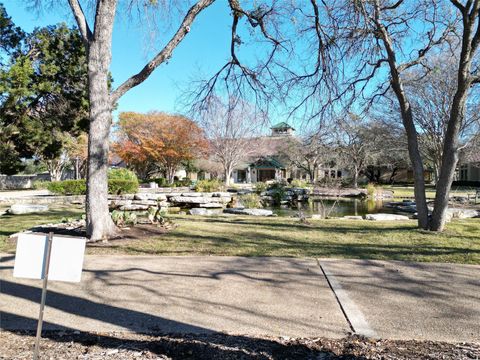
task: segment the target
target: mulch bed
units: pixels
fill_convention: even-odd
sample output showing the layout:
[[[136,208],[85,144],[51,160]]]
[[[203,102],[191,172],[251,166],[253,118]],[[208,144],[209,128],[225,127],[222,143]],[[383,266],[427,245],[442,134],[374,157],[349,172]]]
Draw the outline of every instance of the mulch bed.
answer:
[[[159,236],[168,232],[173,226],[164,226],[153,224],[148,224],[142,223],[134,226],[121,228],[117,235],[111,238],[106,242],[99,241],[95,242],[87,242],[87,246],[98,247],[107,247],[112,245],[119,241],[139,240],[151,238],[153,236]],[[47,233],[52,232],[58,235],[80,237],[86,237],[86,231],[85,227],[67,228],[60,227],[64,224],[60,224],[58,225],[43,225],[35,227],[29,230],[38,233]],[[16,237],[12,236],[9,241],[15,241]]]
[[[480,344],[450,343],[423,341],[406,341],[376,340],[353,336],[342,339],[308,338],[260,338],[222,334],[196,335],[163,335],[120,333],[81,333],[77,331],[45,331],[41,343],[41,359],[86,359],[90,360],[105,359],[219,359],[315,359],[319,360],[340,359],[364,360],[371,359],[480,359]],[[3,331],[0,335],[0,359],[31,359],[34,340],[34,332],[9,332]]]

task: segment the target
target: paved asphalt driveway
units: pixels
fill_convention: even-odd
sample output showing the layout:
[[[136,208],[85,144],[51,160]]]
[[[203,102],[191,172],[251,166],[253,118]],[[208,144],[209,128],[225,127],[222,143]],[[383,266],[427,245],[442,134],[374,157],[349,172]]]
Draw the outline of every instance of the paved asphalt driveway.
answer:
[[[87,331],[148,331],[204,333],[222,331],[234,334],[341,338],[352,331],[370,336],[397,339],[421,339],[480,342],[480,266],[350,260],[274,258],[210,257],[95,256],[86,256],[81,284],[54,282],[49,284],[45,317],[45,328],[66,328]],[[35,329],[41,282],[37,280],[12,279],[13,255],[3,255],[0,264],[0,328],[5,329]]]

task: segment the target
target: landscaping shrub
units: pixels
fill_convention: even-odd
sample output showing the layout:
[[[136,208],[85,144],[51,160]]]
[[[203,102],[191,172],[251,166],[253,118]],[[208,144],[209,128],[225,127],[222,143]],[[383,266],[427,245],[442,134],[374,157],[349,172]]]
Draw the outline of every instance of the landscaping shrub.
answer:
[[[119,195],[124,194],[133,194],[137,192],[139,187],[138,181],[125,180],[109,179],[108,182],[108,193],[111,194]]]
[[[240,201],[242,205],[246,208],[261,208],[262,206],[261,200],[259,195],[255,193],[251,193],[249,194],[241,195],[240,197]]]
[[[368,183],[366,188],[368,196],[371,197],[373,197],[375,195],[376,189],[374,184],[372,183]]]
[[[138,182],[138,179],[136,175],[133,171],[123,168],[117,168],[113,169],[109,169],[108,172],[108,179],[111,180],[117,180],[134,181]]]
[[[120,195],[118,194],[137,193],[139,185],[138,180],[133,172],[125,169],[115,169],[109,170],[108,177],[109,175],[108,184],[108,193]],[[81,179],[79,180],[69,180],[54,182],[49,182],[47,185],[47,189],[54,194],[63,195],[86,195],[86,179]]]
[[[305,189],[309,187],[308,183],[304,180],[297,179],[293,179],[290,183],[292,187],[297,188],[301,188]]]
[[[66,180],[62,181],[50,182],[47,185],[47,189],[51,192],[55,194],[64,195],[84,195],[86,192],[86,182],[84,178],[79,180]]]
[[[123,211],[114,210],[111,214],[112,219],[114,223],[118,226],[136,225],[138,220],[137,218],[137,214],[133,212]]]
[[[48,186],[50,182],[48,181],[39,180],[32,183],[32,188],[36,190],[43,190],[48,189]]]
[[[149,182],[155,182],[158,186],[159,187],[169,187],[170,185],[167,179],[162,177],[160,178],[153,178],[148,181]]]
[[[273,183],[268,187],[268,188],[270,196],[272,196],[273,200],[273,204],[277,206],[282,204],[281,203],[284,199],[286,195],[286,190],[287,184],[281,181],[277,181]]]
[[[191,180],[187,178],[184,178],[180,180],[176,180],[174,183],[174,186],[177,187],[190,187],[192,185],[192,181]]]
[[[260,193],[266,191],[268,187],[268,184],[264,182],[257,182],[255,185],[255,189],[257,193]]]
[[[461,180],[459,181],[454,181],[452,182],[452,186],[457,186],[474,187],[480,187],[480,181],[471,181]]]
[[[176,179],[173,183],[169,183],[167,179],[165,178],[153,178],[155,179],[151,179],[147,182],[155,182],[158,186],[159,187],[188,187],[192,186],[192,182],[189,178],[184,178],[180,180]]]
[[[195,191],[200,192],[210,192],[219,191],[223,189],[223,184],[220,180],[216,179],[212,179],[208,180],[202,180],[198,181],[195,185]]]
[[[117,194],[115,195],[136,193],[138,190],[139,184],[137,176],[134,172],[124,168],[118,168],[116,169],[109,169],[108,174],[108,190],[109,194]]]

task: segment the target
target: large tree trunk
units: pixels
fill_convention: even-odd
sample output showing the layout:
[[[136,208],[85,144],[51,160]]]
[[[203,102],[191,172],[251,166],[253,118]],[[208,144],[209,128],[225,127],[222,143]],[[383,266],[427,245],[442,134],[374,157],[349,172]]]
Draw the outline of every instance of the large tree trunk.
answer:
[[[375,22],[377,29],[381,35],[382,39],[387,55],[391,78],[390,82],[393,90],[397,98],[400,107],[402,120],[407,135],[409,156],[411,161],[414,177],[414,193],[418,216],[418,226],[426,231],[429,227],[429,221],[425,190],[424,171],[423,163],[419,149],[417,133],[413,119],[412,110],[403,86],[403,82],[397,67],[395,50],[388,31],[381,22],[380,18],[381,10],[380,1],[378,0],[375,3]]]
[[[439,177],[436,186],[436,194],[434,204],[434,208],[430,225],[430,230],[437,231],[443,231],[445,225],[450,191],[459,157],[459,134],[462,122],[464,118],[465,108],[468,92],[468,86],[460,86],[452,101],[452,107],[444,142],[442,162]]]
[[[108,206],[108,184],[107,180],[109,145],[109,136],[112,119],[112,107],[108,83],[108,79],[111,56],[111,41],[116,3],[115,1],[101,1],[98,6],[96,19],[94,40],[91,42],[88,54],[89,93],[90,109],[90,121],[88,149],[87,195],[86,200],[87,226],[87,234],[91,240],[105,240],[114,235],[118,229],[111,219]]]
[[[414,177],[414,193],[418,217],[418,226],[423,229],[427,230],[429,227],[429,217],[425,189],[424,170],[423,163],[418,145],[417,134],[413,120],[410,104],[399,99],[401,110],[403,123],[407,134],[409,157],[412,164],[412,168]],[[403,93],[403,88],[400,89]]]

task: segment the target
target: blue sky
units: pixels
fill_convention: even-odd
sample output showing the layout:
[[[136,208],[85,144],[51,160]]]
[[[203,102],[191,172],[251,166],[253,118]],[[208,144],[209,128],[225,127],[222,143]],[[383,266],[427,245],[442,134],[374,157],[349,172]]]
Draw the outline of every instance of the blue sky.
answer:
[[[193,25],[190,33],[175,51],[170,61],[156,69],[150,77],[142,84],[131,90],[120,99],[116,113],[120,111],[127,111],[146,112],[152,110],[171,112],[181,110],[176,99],[181,95],[181,89],[185,88],[191,79],[198,75],[200,70],[203,74],[210,74],[224,64],[229,58],[230,17],[226,2],[220,1],[215,3],[199,16]],[[141,26],[131,21],[121,19],[121,14],[114,28],[111,71],[114,79],[114,85],[117,86],[133,74],[141,69],[153,53],[148,51],[150,43]],[[68,6],[64,5],[38,14],[34,11],[30,11],[25,7],[26,0],[3,0],[4,5],[15,24],[25,30],[30,31],[37,27],[64,22],[70,25],[75,25]],[[160,34],[156,42],[157,46],[168,39]],[[171,29],[177,28],[175,23]]]

